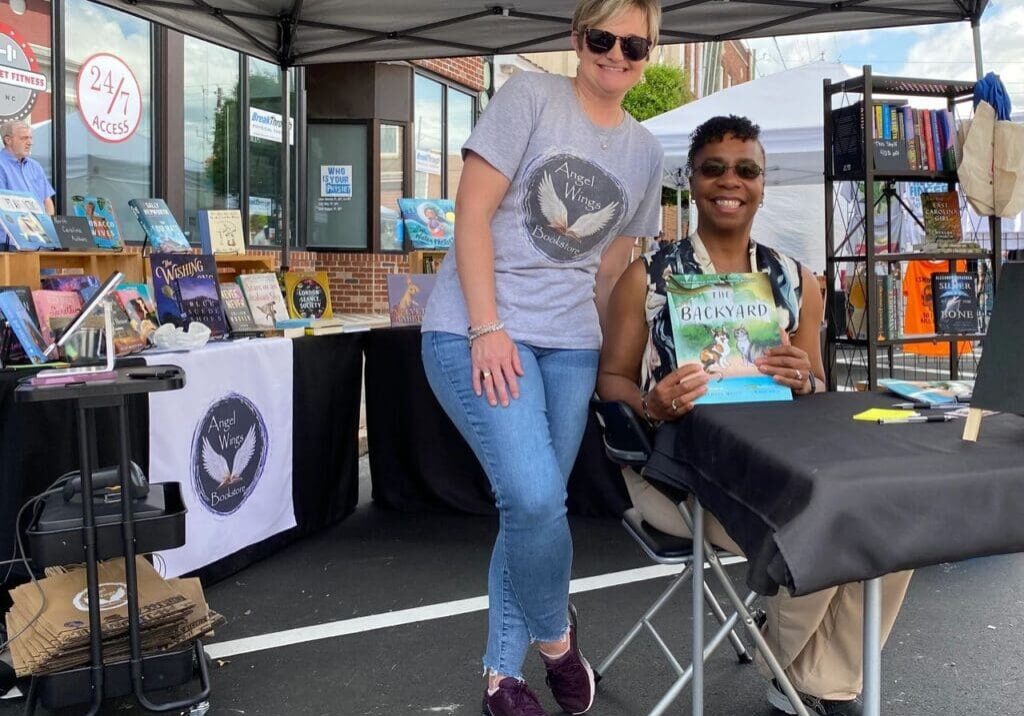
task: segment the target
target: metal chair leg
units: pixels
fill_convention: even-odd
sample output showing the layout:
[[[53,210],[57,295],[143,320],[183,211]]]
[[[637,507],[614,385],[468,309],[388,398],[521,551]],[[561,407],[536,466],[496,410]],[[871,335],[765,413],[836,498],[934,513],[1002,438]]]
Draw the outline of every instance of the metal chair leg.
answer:
[[[705,580],[704,587],[704,593],[705,601],[720,625],[724,625],[727,620],[726,614],[709,586]],[[729,631],[728,637],[740,663],[752,663],[752,658],[748,652],[734,629]]]

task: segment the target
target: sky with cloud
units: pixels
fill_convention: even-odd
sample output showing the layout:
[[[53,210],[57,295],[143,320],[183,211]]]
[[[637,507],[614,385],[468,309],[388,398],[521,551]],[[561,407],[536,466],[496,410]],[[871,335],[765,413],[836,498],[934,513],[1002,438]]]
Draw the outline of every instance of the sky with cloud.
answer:
[[[748,45],[757,53],[756,74],[762,76],[818,60],[837,61],[857,68],[870,63],[875,74],[928,78],[974,80],[975,72],[972,32],[968,22],[938,25],[768,38],[749,40]],[[992,0],[982,18],[981,29],[982,56],[985,72],[992,71],[999,75],[1011,96],[1015,111],[1024,109],[1024,0]]]

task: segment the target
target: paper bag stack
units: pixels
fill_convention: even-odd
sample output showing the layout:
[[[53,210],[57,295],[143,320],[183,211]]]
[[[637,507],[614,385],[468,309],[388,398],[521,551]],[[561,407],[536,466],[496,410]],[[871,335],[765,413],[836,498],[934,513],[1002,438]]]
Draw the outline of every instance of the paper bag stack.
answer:
[[[31,583],[20,586],[11,592],[13,605],[6,618],[8,634],[12,636],[26,630],[10,644],[13,662],[17,676],[48,674],[88,665],[90,661],[90,635],[85,566],[47,570],[47,576],[38,582],[43,594]],[[136,557],[140,631],[143,654],[151,654],[176,649],[213,630],[224,619],[206,605],[199,579],[180,579],[164,580],[144,558]],[[98,568],[103,661],[109,663],[129,658],[127,592],[123,557],[99,563]]]

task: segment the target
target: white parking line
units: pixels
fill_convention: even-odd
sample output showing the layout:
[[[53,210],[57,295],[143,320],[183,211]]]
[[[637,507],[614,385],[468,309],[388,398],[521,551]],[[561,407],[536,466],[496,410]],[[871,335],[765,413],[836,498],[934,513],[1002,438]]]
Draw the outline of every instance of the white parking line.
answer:
[[[488,601],[486,595],[471,598],[308,626],[205,645],[205,650],[211,658],[226,658],[254,652],[409,624],[445,618],[487,609]],[[581,593],[669,576],[677,573],[681,567],[672,565],[655,565],[582,578],[573,580],[570,585],[570,593]],[[725,566],[746,561],[741,557],[729,557],[720,560]]]

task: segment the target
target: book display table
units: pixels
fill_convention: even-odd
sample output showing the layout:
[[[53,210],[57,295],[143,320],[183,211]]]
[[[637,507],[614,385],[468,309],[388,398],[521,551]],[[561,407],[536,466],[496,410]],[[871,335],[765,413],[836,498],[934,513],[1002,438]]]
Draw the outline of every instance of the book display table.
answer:
[[[88,601],[90,666],[32,677],[25,714],[33,714],[38,702],[51,709],[81,703],[92,703],[88,715],[97,714],[104,698],[131,693],[145,710],[161,712],[180,710],[204,702],[211,691],[201,640],[197,639],[186,649],[144,657],[142,653],[136,567],[136,547],[158,550],[175,548],[184,542],[184,511],[175,496],[177,484],[159,485],[157,499],[148,500],[147,519],[136,522],[130,462],[128,396],[181,389],[185,382],[184,372],[174,365],[119,368],[113,380],[50,386],[34,386],[27,377],[15,390],[15,401],[25,403],[72,401],[77,413],[81,519],[65,518],[60,528],[48,528],[38,523],[29,530],[33,547],[33,559],[38,567],[54,566],[66,562],[81,562],[84,555]],[[105,664],[102,652],[101,603],[97,561],[121,555],[124,559],[130,657],[127,661]],[[93,493],[93,472],[98,466],[94,458],[97,432],[96,410],[113,409],[116,417],[111,430],[116,436],[121,499],[119,520],[98,525]],[[193,659],[199,674],[200,692],[181,701],[153,702],[147,692],[156,687],[174,686],[191,680],[193,673]]]

